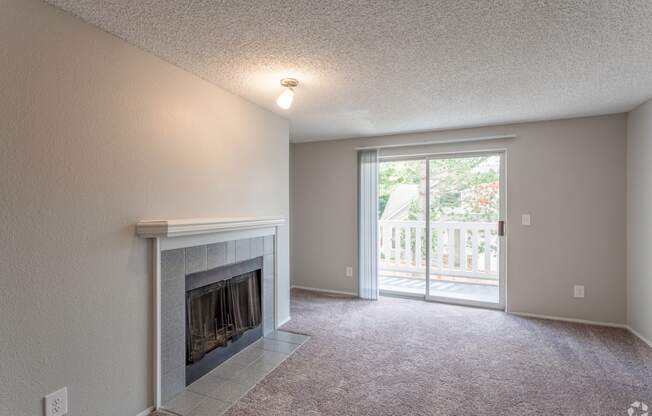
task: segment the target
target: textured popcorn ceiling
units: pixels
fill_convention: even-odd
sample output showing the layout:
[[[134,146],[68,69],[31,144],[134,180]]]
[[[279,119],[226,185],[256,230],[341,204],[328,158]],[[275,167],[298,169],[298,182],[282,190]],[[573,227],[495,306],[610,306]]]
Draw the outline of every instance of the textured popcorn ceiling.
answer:
[[[590,115],[627,111],[652,96],[652,0],[603,0],[407,1],[322,1],[110,0],[47,0],[69,12],[226,89],[290,119],[292,140],[296,142]],[[279,78],[295,75],[300,81],[293,107],[287,112],[276,107],[275,98],[280,93]]]

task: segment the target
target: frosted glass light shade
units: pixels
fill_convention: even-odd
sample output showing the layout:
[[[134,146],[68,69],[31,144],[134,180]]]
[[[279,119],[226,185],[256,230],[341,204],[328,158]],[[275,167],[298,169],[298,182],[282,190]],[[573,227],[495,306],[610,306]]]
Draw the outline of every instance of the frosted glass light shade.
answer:
[[[279,107],[283,109],[288,109],[291,107],[294,95],[294,90],[291,88],[286,88],[280,95],[277,99],[276,102]]]

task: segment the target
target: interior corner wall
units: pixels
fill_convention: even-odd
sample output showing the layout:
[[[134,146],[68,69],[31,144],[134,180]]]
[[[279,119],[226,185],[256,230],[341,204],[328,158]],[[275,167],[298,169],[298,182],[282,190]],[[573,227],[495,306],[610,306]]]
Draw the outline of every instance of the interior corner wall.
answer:
[[[388,152],[413,154],[500,149],[506,151],[506,247],[506,299],[508,311],[620,324],[626,324],[626,115],[606,116],[425,133],[291,144],[291,166],[292,253],[293,285],[357,293],[356,278],[345,277],[345,266],[356,266],[356,147],[409,143],[514,134],[514,139],[441,144],[417,147],[392,149]],[[586,297],[580,300],[573,297],[574,284],[586,286]],[[521,226],[521,216],[524,212],[532,215],[532,226]]]
[[[141,219],[223,216],[289,215],[289,129],[287,121],[38,0],[3,0],[0,4],[0,244],[0,415],[31,416],[43,414],[43,396],[67,385],[71,416],[135,416],[152,405],[152,281],[149,242],[135,236],[134,224]],[[284,321],[288,316],[289,227],[282,227],[279,234],[279,319]]]
[[[628,323],[631,328],[650,342],[652,338],[652,269],[650,265],[650,257],[652,250],[652,99],[628,114],[627,127],[627,277]]]

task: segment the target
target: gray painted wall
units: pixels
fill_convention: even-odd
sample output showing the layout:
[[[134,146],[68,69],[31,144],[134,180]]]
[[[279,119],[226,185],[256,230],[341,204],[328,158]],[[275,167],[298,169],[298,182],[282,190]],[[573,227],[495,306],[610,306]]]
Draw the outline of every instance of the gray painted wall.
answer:
[[[42,396],[67,384],[72,416],[134,416],[152,404],[151,384],[152,364],[152,285],[148,242],[135,236],[134,225],[139,219],[248,215],[289,215],[288,170],[288,122],[44,3],[34,0],[3,0],[0,5],[0,231],[0,415],[33,416],[42,414]],[[283,227],[279,236],[280,319],[288,316],[288,227]]]
[[[362,146],[513,134],[519,137],[508,140],[436,145],[406,150],[410,153],[497,149],[506,149],[507,211],[507,273],[506,296],[508,310],[512,311],[623,324],[626,320],[625,234],[626,144],[626,119],[624,115],[607,116],[481,128],[291,145],[292,285],[356,293],[357,278],[345,278],[345,266],[356,266],[356,148]],[[573,284],[586,285],[586,298],[573,298]],[[532,227],[523,227],[520,223],[522,213],[532,214]],[[406,152],[405,148],[394,152]]]
[[[652,99],[628,114],[628,128],[627,175],[628,180],[627,193],[627,274],[628,314],[629,326],[648,340],[652,340],[652,272],[650,268],[650,256],[652,252],[652,219],[650,215],[652,211]]]

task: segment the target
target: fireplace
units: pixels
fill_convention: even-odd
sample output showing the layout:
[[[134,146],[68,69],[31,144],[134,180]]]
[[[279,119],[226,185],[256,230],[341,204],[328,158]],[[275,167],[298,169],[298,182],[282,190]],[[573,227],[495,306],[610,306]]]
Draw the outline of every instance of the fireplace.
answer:
[[[262,336],[261,284],[262,256],[249,260],[187,275],[186,282],[186,385],[190,384]]]
[[[185,389],[187,385],[219,365],[229,357],[277,327],[277,279],[279,267],[284,267],[277,263],[277,238],[280,230],[286,224],[283,217],[258,217],[254,218],[234,217],[139,221],[135,229],[139,236],[150,239],[153,258],[154,298],[153,391],[155,409]],[[232,299],[231,303],[221,301],[223,297]]]

